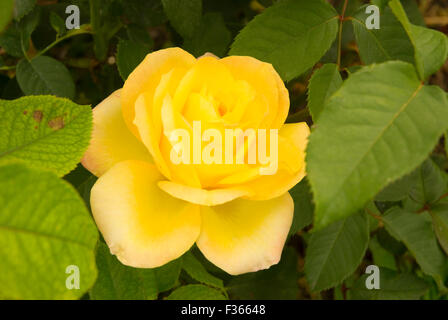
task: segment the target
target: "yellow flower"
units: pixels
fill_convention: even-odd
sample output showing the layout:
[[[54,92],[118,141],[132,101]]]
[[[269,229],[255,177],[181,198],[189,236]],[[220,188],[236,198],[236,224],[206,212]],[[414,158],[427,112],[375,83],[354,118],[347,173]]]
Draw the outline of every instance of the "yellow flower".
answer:
[[[207,259],[230,274],[238,274],[265,269],[278,262],[292,221],[294,205],[288,191],[305,176],[304,153],[310,128],[304,123],[284,124],[289,108],[288,92],[279,76],[271,65],[251,57],[231,56],[221,59],[208,55],[197,59],[180,48],[170,48],[148,54],[142,63],[132,72],[122,88],[113,93],[94,109],[94,129],[90,145],[82,161],[85,168],[99,177],[91,192],[91,206],[94,218],[111,251],[124,264],[135,267],[150,268],[157,267],[181,256],[195,243]],[[275,174],[267,175],[260,174],[261,163],[173,163],[172,155],[174,143],[171,136],[177,128],[192,132],[192,124],[200,120],[202,131],[213,128],[221,133],[230,128],[278,129],[278,167]],[[250,142],[246,138],[246,151]]]

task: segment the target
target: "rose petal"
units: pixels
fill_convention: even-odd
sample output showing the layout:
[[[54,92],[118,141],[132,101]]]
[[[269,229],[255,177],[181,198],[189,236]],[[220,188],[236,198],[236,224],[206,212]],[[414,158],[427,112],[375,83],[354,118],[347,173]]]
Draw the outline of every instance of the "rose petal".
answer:
[[[206,258],[229,274],[236,275],[248,272],[253,272],[268,268],[279,261],[284,244],[292,222],[294,207],[293,201],[290,195],[287,193],[277,198],[266,201],[254,201],[238,199],[219,206],[209,207],[201,207],[202,226],[200,235],[197,241],[197,245]]]
[[[94,218],[106,242],[112,251],[123,264],[134,267],[149,268],[157,267],[179,257],[193,245],[200,232],[201,221],[199,207],[195,205],[172,197],[158,187],[157,182],[163,178],[154,165],[139,161],[126,161],[118,163],[97,180],[91,191],[91,205]]]
[[[115,164],[124,160],[142,160],[152,162],[152,158],[145,146],[129,131],[123,119],[121,108],[121,101],[120,96],[121,90],[117,90],[93,109],[93,120],[94,124],[90,144],[81,161],[84,167],[96,176],[100,176]]]

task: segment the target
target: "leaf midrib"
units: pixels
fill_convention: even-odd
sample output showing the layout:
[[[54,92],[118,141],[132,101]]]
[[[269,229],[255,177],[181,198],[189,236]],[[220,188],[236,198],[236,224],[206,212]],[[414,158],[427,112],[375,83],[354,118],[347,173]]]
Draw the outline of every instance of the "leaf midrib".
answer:
[[[26,229],[22,229],[17,227],[10,226],[0,225],[0,230],[4,230],[7,232],[17,233],[30,234],[36,237],[42,237],[55,240],[66,243],[70,243],[81,247],[87,248],[88,250],[92,250],[92,248],[86,244],[84,243],[77,242],[73,239],[65,238],[61,236],[53,235],[44,233],[40,233],[36,231]]]
[[[330,250],[328,250],[328,253],[325,258],[323,263],[321,264],[321,268],[319,269],[318,276],[313,286],[313,288],[315,288],[320,279],[322,272],[324,269],[324,268],[328,261],[328,259],[331,253],[334,248],[336,243],[339,238],[347,220],[348,219],[344,219],[342,222],[342,224],[339,229],[337,233],[331,246]]]
[[[341,193],[344,186],[346,182],[353,174],[371,151],[373,147],[377,144],[380,139],[389,128],[393,125],[396,119],[400,116],[413,100],[424,86],[421,82],[419,85],[409,98],[399,109],[394,115],[390,121],[381,131],[378,135],[369,146],[352,168],[349,172],[341,181],[342,181],[337,188],[334,188],[335,192],[328,198],[333,200],[337,195]],[[331,201],[329,207],[323,212],[326,212],[333,208],[335,202]]]
[[[358,19],[354,17],[352,17],[351,20],[358,23],[362,27],[370,34],[371,34],[377,45],[381,50],[388,60],[392,60],[392,57],[391,57],[383,46],[378,38],[373,31],[367,28],[366,28],[364,23]]]

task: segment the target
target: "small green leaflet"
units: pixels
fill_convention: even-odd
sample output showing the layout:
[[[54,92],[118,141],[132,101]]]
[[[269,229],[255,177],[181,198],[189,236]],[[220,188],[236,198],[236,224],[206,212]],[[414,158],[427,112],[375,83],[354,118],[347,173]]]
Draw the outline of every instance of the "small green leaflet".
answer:
[[[49,96],[30,96],[11,101],[0,100],[0,162],[15,160],[26,161],[30,166],[53,171],[61,177],[73,169],[80,160],[89,143],[92,126],[92,113],[90,107],[78,105],[66,99]]]
[[[199,26],[201,20],[202,10],[202,0],[190,0],[186,1],[182,0],[161,0],[166,14],[171,24],[174,28],[184,39],[192,37]]]
[[[21,164],[10,164],[0,167],[0,274],[0,297],[6,299],[71,299],[80,298],[93,284],[97,275],[94,251],[98,237],[98,233],[94,223],[81,198],[70,184],[58,178],[54,173],[34,170]],[[69,290],[66,286],[66,282],[71,272],[68,266],[75,266],[79,268],[79,289]]]
[[[369,251],[371,252],[373,259],[374,264],[380,267],[384,267],[388,268],[392,270],[397,270],[395,259],[394,255],[381,246],[377,238],[378,237],[374,237],[370,239],[369,246]]]
[[[182,258],[182,267],[187,273],[190,277],[200,282],[201,283],[221,289],[224,288],[222,280],[210,274],[194,256],[191,252],[187,252]]]
[[[147,269],[127,267],[118,261],[115,256],[111,255],[108,246],[100,241],[98,245],[96,259],[98,270],[98,278],[94,286],[89,293],[92,300],[137,300],[156,299],[158,295],[158,287],[153,269]]]
[[[416,170],[394,181],[388,185],[377,194],[375,198],[376,201],[399,201],[404,199],[409,193],[414,186],[418,177],[418,172]]]
[[[427,157],[448,125],[448,102],[445,94],[439,87],[423,85],[418,78],[412,65],[403,62],[395,61],[365,67],[348,78],[337,92],[333,94],[321,114],[316,128],[312,131],[307,149],[307,170],[316,205],[315,218],[315,227],[319,229],[335,221],[355,213],[359,210],[383,188],[391,182],[410,172]]]
[[[298,284],[298,278],[297,265],[298,257],[296,251],[291,247],[286,247],[283,252],[280,262],[266,270],[245,274],[238,276],[232,277],[226,287],[228,290],[231,299],[254,300],[270,300],[275,299],[290,300],[297,299],[299,291]]]
[[[0,46],[10,55],[16,57],[22,57],[23,55],[22,45],[21,38],[21,32],[16,24],[10,24],[7,29],[0,33]],[[26,43],[23,49],[27,51],[30,43]]]
[[[292,224],[289,233],[290,236],[296,233],[300,230],[309,225],[313,222],[314,205],[312,201],[312,195],[308,181],[305,177],[295,186],[289,190],[289,192],[294,202],[294,216]]]
[[[417,45],[411,30],[412,26],[410,22],[404,9],[399,0],[392,0],[389,2],[389,6],[396,17],[399,20],[408,36],[414,48],[414,60],[417,71],[421,79],[424,79],[424,74],[422,56],[417,50]]]
[[[370,290],[366,288],[365,282],[368,275],[364,275],[357,280],[348,292],[350,299],[357,300],[417,300],[427,292],[429,288],[428,284],[426,282],[412,274],[406,273],[401,274],[386,268],[380,268],[380,289],[376,289]]]
[[[447,178],[446,173],[441,170],[431,159],[427,159],[416,171],[416,176],[417,178],[410,191],[409,195],[412,200],[416,202],[422,207],[426,204],[430,204],[435,202],[446,192],[447,188]]]
[[[415,64],[421,79],[425,79],[438,70],[446,60],[448,56],[447,38],[443,33],[420,26],[411,24],[404,9],[398,0],[389,1],[389,6],[385,7],[381,16],[381,28],[377,30],[370,30],[366,28],[365,22],[368,15],[365,12],[365,7],[360,8],[354,16],[352,20],[361,58],[365,64],[377,63],[392,60],[400,60]],[[419,20],[417,16],[413,20]]]
[[[337,91],[342,84],[342,79],[339,73],[338,66],[335,64],[327,64],[322,67],[316,71],[314,73],[310,80],[308,90],[308,107],[312,116],[314,123],[318,120],[318,117],[324,106],[326,102],[335,91]]]
[[[120,40],[118,45],[117,54],[117,66],[120,74],[123,80],[125,81],[129,75],[145,57],[149,52],[148,47],[142,44],[135,42],[131,40]]]
[[[448,38],[442,33],[438,31],[419,26],[411,25],[411,33],[415,40],[416,49],[422,61],[423,69],[423,79],[425,79],[439,70],[448,58]]]
[[[50,12],[49,20],[52,27],[56,32],[58,37],[65,34],[67,30],[65,25],[65,21],[56,13],[52,11],[53,12]]]
[[[75,86],[71,75],[67,68],[60,62],[50,57],[44,56],[38,56],[29,61],[23,58],[17,65],[17,80],[22,91],[27,95],[36,95],[49,94],[70,99],[73,99],[75,94]]]
[[[226,297],[219,291],[210,287],[202,285],[187,285],[178,288],[171,293],[166,299],[169,300],[226,300]]]
[[[351,20],[353,25],[356,39],[359,48],[359,52],[362,62],[365,64],[379,63],[391,60],[399,60],[411,63],[414,63],[414,47],[403,27],[399,21],[394,15],[389,7],[385,8],[381,15],[381,24],[380,29],[367,29],[365,22],[368,16],[365,11],[367,6],[363,6],[357,11]]]
[[[403,242],[416,259],[423,272],[433,277],[441,289],[446,289],[443,283],[448,271],[447,259],[443,252],[438,245],[437,240],[432,227],[431,219],[428,213],[424,212],[419,214],[406,211],[398,207],[394,207],[387,211],[383,217],[383,221],[386,228],[396,239]]]
[[[192,54],[197,57],[209,52],[221,57],[225,55],[232,38],[230,31],[226,27],[224,20],[221,14],[217,13],[206,13],[202,18],[202,20],[197,32],[194,33],[192,37],[185,39],[183,47]]]
[[[0,12],[0,32],[4,31],[3,30],[10,21],[12,17],[13,14],[14,0],[3,0],[2,3],[2,9]]]
[[[127,36],[128,34],[129,39],[140,44],[148,47],[149,48],[153,47],[154,43],[154,42],[150,35],[149,34],[148,30],[139,26],[135,24],[130,24],[126,26]]]
[[[436,235],[440,245],[448,256],[448,204],[446,200],[442,200],[441,203],[437,204],[430,209],[430,213],[432,218],[433,226]]]
[[[182,260],[183,259],[179,258],[168,263],[160,267],[152,269],[154,270],[159,292],[167,291],[171,289],[177,285],[179,276],[181,271],[182,264]]]
[[[111,254],[109,249],[105,243],[99,241],[96,259],[98,270],[98,278],[94,286],[89,292],[91,299],[98,300],[148,300],[157,299],[159,293],[169,290],[177,283],[179,277],[181,264],[181,259],[175,260],[161,267],[149,269],[128,267],[119,262],[114,255]]]
[[[36,0],[14,0],[14,19],[19,21],[22,17],[29,13],[35,6],[36,2]]]
[[[362,259],[368,246],[369,240],[369,224],[365,214],[358,214],[332,224],[327,227],[312,234],[309,243],[306,254],[305,269],[305,273],[309,284],[313,291],[321,291],[335,286],[340,283],[356,270]]]
[[[336,37],[338,29],[338,15],[335,9],[327,2],[323,0],[286,0],[277,2],[257,16],[239,33],[231,47],[229,55],[243,55],[252,56],[260,60],[271,63],[279,73],[283,80],[288,81],[300,75],[313,66],[325,53],[330,47]]]

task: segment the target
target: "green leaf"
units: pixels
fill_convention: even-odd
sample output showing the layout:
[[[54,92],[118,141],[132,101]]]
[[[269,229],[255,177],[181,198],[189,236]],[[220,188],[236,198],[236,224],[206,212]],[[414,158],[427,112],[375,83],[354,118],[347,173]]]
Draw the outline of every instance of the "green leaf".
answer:
[[[131,24],[126,27],[127,34],[130,40],[132,41],[148,47],[153,47],[154,43],[153,39],[151,37],[148,32],[145,28],[142,28],[135,24]]]
[[[407,249],[406,248],[403,243],[397,240],[393,237],[390,234],[385,228],[380,228],[377,233],[377,237],[378,241],[383,248],[395,255],[401,255],[405,253]]]
[[[288,235],[292,235],[296,233],[300,230],[309,225],[313,222],[314,205],[312,201],[312,196],[308,180],[305,178],[296,185],[296,186],[289,190],[289,192],[294,201],[294,215],[292,224]]]
[[[430,213],[432,218],[433,226],[434,230],[440,245],[448,256],[448,204],[446,201],[435,205],[430,209]]]
[[[403,5],[397,0],[392,1],[388,1],[389,6],[385,8],[381,18],[381,28],[378,30],[368,30],[365,25],[364,21],[367,16],[364,12],[364,8],[361,8],[353,20],[361,57],[364,62],[368,64],[376,62],[380,62],[397,59],[415,64],[421,79],[425,79],[438,70],[447,59],[448,53],[447,38],[443,33],[423,27],[424,23],[415,1],[403,1]],[[410,21],[411,17],[415,23],[420,25],[412,25]]]
[[[39,23],[40,19],[40,7],[36,7],[36,8],[24,17],[19,23],[21,43],[22,50],[25,56],[27,56],[26,52],[30,42],[32,33],[33,33]]]
[[[330,98],[333,93],[339,89],[343,82],[336,64],[326,64],[316,71],[314,73],[311,78],[309,83],[308,94],[308,107],[311,114],[314,122],[316,122],[326,102]]]
[[[229,283],[226,287],[232,299],[255,300],[292,300],[297,298],[298,294],[298,280],[297,263],[298,259],[297,254],[293,248],[287,247],[284,251],[279,264],[273,266],[266,270],[255,272],[233,277],[231,278]]]
[[[0,167],[0,248],[0,297],[7,299],[71,299],[81,297],[93,284],[97,275],[94,251],[98,236],[96,227],[82,200],[72,186],[57,177],[54,173],[35,170],[19,164],[10,164]],[[66,279],[71,275],[66,273],[66,267],[74,265],[79,268],[80,288],[68,290],[66,286]]]
[[[223,57],[227,51],[231,38],[231,33],[227,28],[221,14],[217,13],[206,13],[203,17],[197,32],[194,33],[192,37],[185,39],[184,44],[185,49],[195,56],[198,57],[208,52],[212,53],[220,57]]]
[[[325,228],[314,233],[312,233],[306,253],[305,270],[306,277],[310,286],[312,291],[321,291],[336,286],[354,272],[360,263],[366,251],[369,241],[369,224],[365,214],[358,214],[334,223]]]
[[[300,75],[313,66],[325,53],[329,49],[335,38],[338,30],[338,15],[336,11],[330,4],[323,0],[287,0],[277,2],[257,16],[239,33],[231,47],[230,55],[248,55],[272,64],[279,73],[283,80],[288,81]]]
[[[25,97],[12,101],[0,100],[0,162],[14,160],[22,160],[34,167],[51,170],[61,176],[71,171],[80,160],[89,143],[92,124],[92,115],[90,107],[78,105],[66,99],[44,96],[34,96],[32,97]]]
[[[19,29],[16,24],[11,24],[0,36],[0,46],[10,55],[16,57],[22,57],[23,53],[21,39],[21,33]],[[28,50],[28,42],[23,49]]]
[[[126,5],[124,5],[124,12],[129,20],[132,22],[145,27],[152,27],[157,26],[164,23],[167,19],[167,18],[164,12],[162,4],[160,0],[145,1],[137,0],[126,0]]]
[[[307,166],[308,176],[313,192],[316,205],[315,219],[315,227],[321,228],[336,220],[346,217],[358,211],[383,188],[389,183],[410,172],[427,157],[448,125],[448,102],[445,94],[439,87],[423,85],[418,78],[412,65],[403,62],[395,61],[366,67],[350,76],[330,99],[320,116],[318,126],[312,131],[307,149]]]
[[[168,263],[163,266],[153,269],[155,273],[158,285],[159,292],[167,291],[173,288],[177,284],[179,276],[181,271],[182,264],[182,260],[183,259],[179,258]]]
[[[139,43],[135,42],[131,40],[120,40],[118,45],[117,54],[117,66],[120,74],[123,80],[125,81],[129,75],[145,57],[149,52],[148,47]]]
[[[380,29],[367,29],[365,21],[369,15],[365,11],[366,6],[362,6],[352,18],[352,22],[354,29],[357,45],[358,43],[360,57],[364,64],[380,63],[391,60],[399,60],[411,63],[414,63],[414,54],[415,50],[409,37],[398,19],[394,15],[389,7],[385,8],[381,15],[381,22]]]
[[[178,33],[184,38],[188,38],[193,36],[200,24],[202,12],[202,0],[191,0],[187,1],[181,0],[161,0],[166,14],[171,24]]]
[[[447,187],[447,178],[445,173],[429,158],[424,162],[416,172],[417,180],[415,184],[413,184],[409,194],[411,199],[416,202],[420,204],[420,207],[424,205],[436,202],[446,191]]]
[[[14,10],[14,19],[18,21],[27,14],[35,7],[36,1],[37,0],[14,0],[15,5]]]
[[[412,274],[408,273],[398,273],[392,270],[385,268],[380,268],[380,289],[367,289],[365,283],[366,279],[369,275],[364,275],[358,279],[350,289],[349,291],[350,299],[359,300],[416,300],[423,296],[428,291],[429,287],[426,282]]]
[[[28,61],[24,59],[19,62],[17,66],[17,80],[22,91],[27,95],[32,95],[51,94],[61,97],[65,97],[69,99],[73,99],[75,94],[75,86],[71,75],[67,68],[60,62],[50,57],[44,56],[39,56]]]
[[[103,242],[99,242],[97,250],[96,262],[98,267],[98,278],[94,286],[89,293],[92,300],[139,300],[156,299],[158,295],[158,287],[154,269],[132,268],[124,265],[115,258],[110,252],[109,248]]]
[[[223,288],[223,283],[221,279],[217,278],[209,273],[207,271],[204,267],[194,256],[191,252],[189,252],[182,256],[182,267],[187,273],[190,277],[206,285],[212,286],[218,288]]]
[[[407,15],[408,16],[411,23],[418,25],[425,26],[425,24],[423,16],[419,9],[418,5],[416,0],[400,0]],[[378,6],[382,12],[384,9],[388,4],[390,0],[371,0],[371,3]]]
[[[417,71],[421,79],[425,79],[424,74],[423,57],[418,50],[416,39],[414,37],[412,29],[412,25],[409,20],[405,11],[399,0],[390,0],[389,5],[393,13],[402,25],[408,36],[414,48],[414,60]]]
[[[425,79],[434,73],[438,71],[448,58],[448,38],[442,33],[438,31],[419,26],[411,25],[411,33],[414,39],[417,52],[422,62],[423,68],[423,78]]]
[[[3,0],[2,3],[2,9],[0,12],[0,32],[3,31],[3,30],[10,21],[12,17],[13,13],[14,4],[14,0]]]
[[[372,254],[374,264],[380,267],[384,267],[393,270],[397,270],[394,256],[388,251],[382,247],[377,238],[378,237],[374,237],[370,239],[369,245],[369,249]]]
[[[415,184],[418,178],[418,169],[392,182],[383,189],[376,195],[375,200],[378,201],[399,201],[404,199],[408,195]]]
[[[187,285],[179,288],[173,291],[166,299],[169,300],[226,300],[225,296],[219,291],[215,289],[202,285]]]
[[[426,26],[425,23],[424,18],[422,14],[419,9],[417,1],[413,0],[400,0],[403,7],[411,23],[415,25]]]
[[[390,0],[371,0],[370,3],[379,7],[381,11],[384,10],[384,9],[387,5]]]
[[[446,258],[438,245],[436,237],[432,228],[431,219],[426,211],[419,214],[407,212],[399,207],[394,207],[387,211],[383,218],[384,225],[391,234],[398,240],[402,241],[415,258],[417,262],[420,266],[423,272],[433,277],[441,289],[445,288],[443,282],[448,271]]]
[[[49,19],[50,17],[50,23],[53,29],[56,31],[58,37],[65,34],[67,30],[66,28],[65,21],[56,13],[52,11],[50,14]]]

